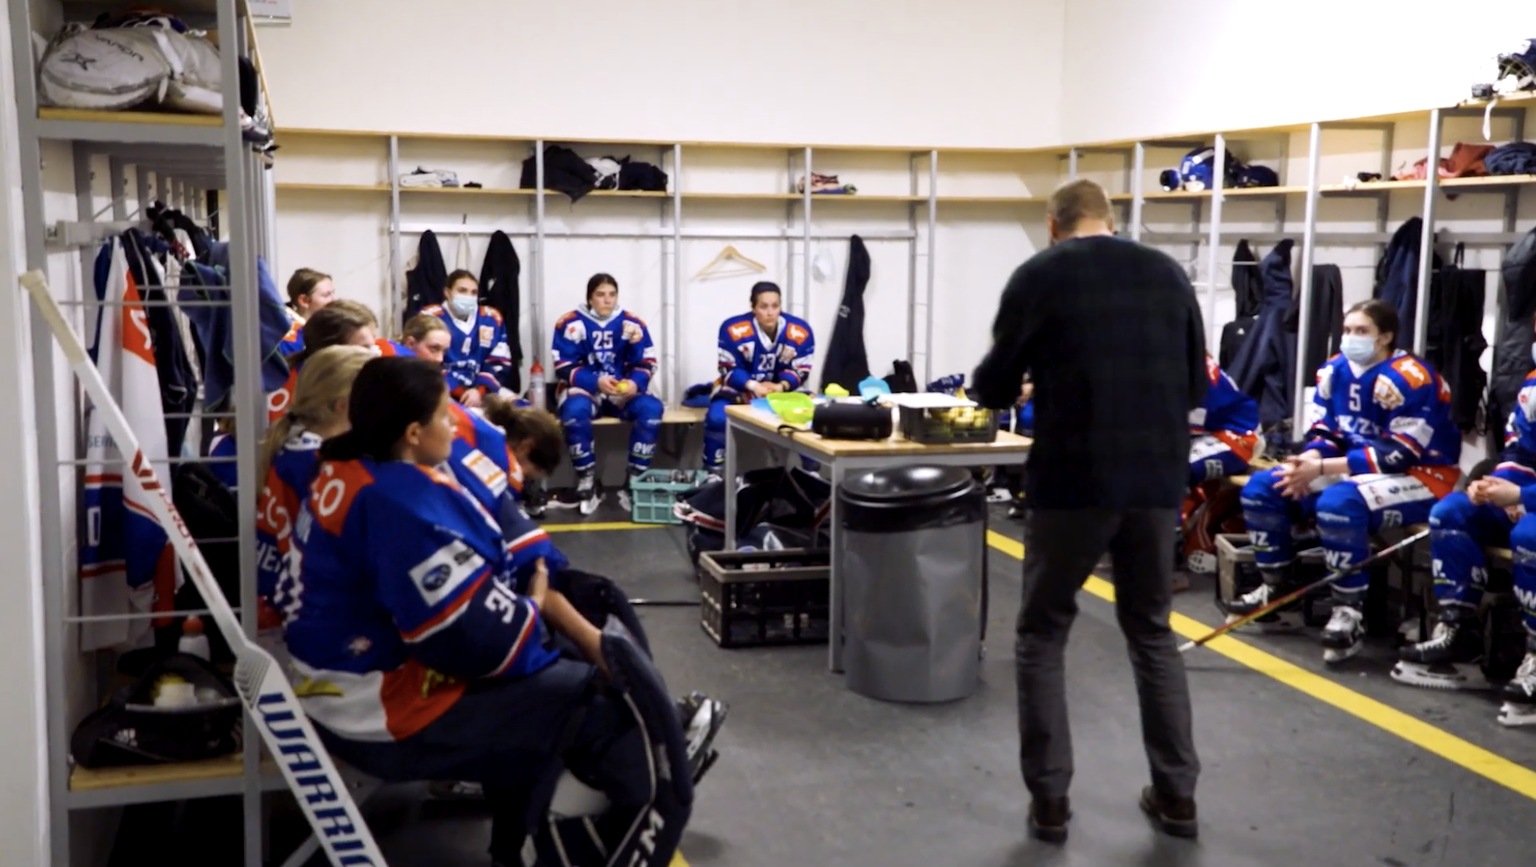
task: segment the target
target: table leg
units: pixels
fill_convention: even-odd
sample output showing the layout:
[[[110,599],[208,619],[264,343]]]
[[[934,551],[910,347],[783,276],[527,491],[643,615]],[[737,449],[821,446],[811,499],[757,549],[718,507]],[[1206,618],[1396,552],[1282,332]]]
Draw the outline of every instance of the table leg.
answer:
[[[842,554],[845,542],[838,492],[844,477],[844,463],[834,458],[830,460],[831,506],[829,515],[830,527],[829,614],[829,670],[835,673],[843,672],[843,613]]]
[[[725,506],[724,551],[734,551],[737,545],[736,532],[737,514],[736,494],[735,487],[737,455],[737,423],[727,415],[725,438],[724,478],[726,495]]]

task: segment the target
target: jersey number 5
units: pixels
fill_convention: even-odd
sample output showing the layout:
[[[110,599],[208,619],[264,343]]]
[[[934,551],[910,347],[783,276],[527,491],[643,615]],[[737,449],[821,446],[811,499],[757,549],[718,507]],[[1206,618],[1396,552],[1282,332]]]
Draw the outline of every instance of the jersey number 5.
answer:
[[[1360,383],[1352,383],[1349,387],[1349,408],[1351,412],[1358,412],[1362,409],[1360,393]]]

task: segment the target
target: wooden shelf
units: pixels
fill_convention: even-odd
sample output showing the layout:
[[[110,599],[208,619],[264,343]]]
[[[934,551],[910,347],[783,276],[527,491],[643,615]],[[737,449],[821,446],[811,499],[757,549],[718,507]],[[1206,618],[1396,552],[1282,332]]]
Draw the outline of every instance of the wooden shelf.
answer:
[[[313,183],[279,183],[275,185],[278,192],[293,191],[353,192],[389,192],[390,188],[388,185],[360,185]]]
[[[1036,196],[948,196],[940,195],[937,200],[941,204],[1043,204],[1048,201],[1048,197]]]
[[[234,777],[243,774],[243,755],[238,752],[232,755],[199,761],[169,764],[115,767],[93,769],[75,766],[71,769],[69,786],[72,791],[80,792],[134,786],[143,786]]]
[[[531,196],[536,192],[530,189],[504,188],[438,187],[407,187],[402,186],[399,191],[403,194],[491,195],[506,196]],[[388,191],[391,187],[387,184],[382,186],[383,191]]]
[[[661,424],[692,424],[701,423],[704,419],[706,412],[706,408],[681,406],[675,407],[670,406],[665,408]],[[605,417],[593,420],[592,425],[619,425],[628,423],[618,418],[610,417]]]
[[[222,126],[223,120],[222,115],[137,111],[106,111],[49,107],[39,107],[38,120],[102,123],[126,123],[180,126],[215,127]]]
[[[684,199],[733,201],[797,201],[803,198],[801,194],[783,193],[742,193],[720,192],[696,192],[684,191],[682,195]]]

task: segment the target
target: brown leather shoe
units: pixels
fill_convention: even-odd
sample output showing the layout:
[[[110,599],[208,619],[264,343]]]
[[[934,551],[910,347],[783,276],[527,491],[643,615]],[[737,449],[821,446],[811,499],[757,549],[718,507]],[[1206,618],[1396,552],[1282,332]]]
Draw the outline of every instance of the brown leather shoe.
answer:
[[[1194,838],[1198,836],[1198,827],[1195,801],[1191,798],[1175,798],[1158,792],[1155,787],[1149,785],[1142,790],[1140,804],[1141,809],[1158,824],[1161,830],[1169,835],[1184,838]]]
[[[1029,816],[1029,826],[1032,836],[1044,842],[1060,844],[1067,840],[1067,824],[1071,816],[1069,798],[1063,797],[1058,799],[1035,799],[1031,801]]]

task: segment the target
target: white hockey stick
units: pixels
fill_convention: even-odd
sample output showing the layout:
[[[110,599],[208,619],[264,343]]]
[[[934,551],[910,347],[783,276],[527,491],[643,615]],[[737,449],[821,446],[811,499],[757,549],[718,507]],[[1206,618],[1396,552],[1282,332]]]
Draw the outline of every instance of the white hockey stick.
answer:
[[[130,456],[131,473],[125,473],[144,493],[144,501],[159,522],[237,659],[233,681],[271,753],[278,758],[282,773],[334,867],[385,867],[385,862],[346,786],[307,718],[283,672],[267,652],[247,638],[200,551],[151,464],[146,459],[131,428],[78,337],[49,293],[43,271],[33,270],[20,279],[53,332],[57,342],[116,442],[120,455]]]

